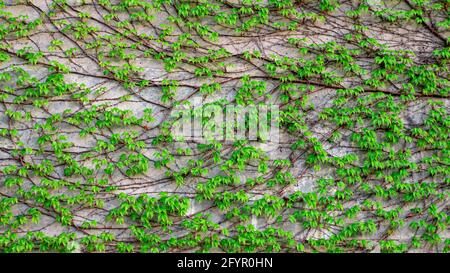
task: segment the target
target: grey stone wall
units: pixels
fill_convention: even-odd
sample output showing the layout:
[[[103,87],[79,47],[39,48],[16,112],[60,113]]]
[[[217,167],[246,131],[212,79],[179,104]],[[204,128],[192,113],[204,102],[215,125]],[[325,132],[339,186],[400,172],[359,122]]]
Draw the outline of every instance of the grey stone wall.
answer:
[[[142,39],[138,51],[126,46],[125,54],[137,54],[131,63],[142,68],[135,78],[149,80],[151,86],[126,88],[110,75],[104,75],[97,56],[104,49],[100,48],[78,50],[85,46],[61,31],[61,27],[46,21],[25,38],[7,38],[2,43],[9,45],[8,52],[16,52],[21,48],[28,47],[45,54],[36,65],[28,65],[22,58],[12,55],[12,62],[0,63],[0,71],[8,71],[16,64],[38,80],[44,80],[49,75],[48,66],[54,60],[67,66],[70,72],[64,75],[64,81],[92,90],[85,103],[70,99],[70,95],[53,97],[48,100],[48,105],[40,109],[31,105],[20,105],[20,111],[31,111],[32,119],[37,125],[53,114],[62,114],[68,108],[73,114],[95,106],[128,110],[138,117],[142,117],[144,109],[152,109],[155,120],[149,128],[134,126],[118,126],[111,131],[101,129],[102,134],[89,134],[80,138],[80,128],[59,122],[57,131],[76,145],[66,149],[73,158],[87,167],[94,167],[94,159],[83,159],[79,154],[93,148],[98,141],[113,133],[123,133],[132,130],[139,132],[138,139],[146,144],[142,152],[152,162],[159,160],[155,154],[163,149],[174,151],[179,147],[187,147],[179,143],[163,146],[152,145],[152,140],[161,133],[161,128],[172,112],[171,103],[161,102],[163,80],[176,79],[179,84],[173,101],[199,101],[210,102],[222,99],[233,100],[242,83],[241,79],[245,75],[266,81],[268,94],[273,94],[272,101],[277,102],[279,81],[264,79],[263,60],[244,61],[241,56],[246,51],[259,50],[264,58],[281,57],[300,57],[298,50],[288,43],[288,38],[306,38],[309,44],[333,41],[344,43],[343,37],[350,31],[352,22],[344,13],[354,5],[353,1],[342,1],[341,7],[321,21],[306,21],[294,31],[277,31],[264,26],[251,33],[232,33],[219,36],[218,41],[211,42],[194,35],[194,39],[200,46],[198,51],[188,51],[191,56],[206,54],[206,50],[226,49],[231,56],[223,59],[224,75],[209,79],[194,77],[195,66],[183,64],[168,74],[164,68],[164,60],[157,60],[143,56],[143,48],[162,48],[154,41]],[[144,174],[130,177],[119,171],[108,177],[98,172],[97,178],[105,178],[121,192],[133,195],[147,194],[156,197],[161,191],[194,198],[198,183],[222,172],[207,154],[202,154],[208,174],[204,178],[189,177],[181,187],[165,174],[167,170],[179,170],[188,164],[188,159],[198,159],[196,143],[190,143],[193,156],[176,156],[174,161],[165,168],[155,168],[152,163]],[[283,170],[291,172],[297,182],[281,189],[271,189],[264,186],[255,187],[248,193],[254,201],[269,193],[282,197],[299,190],[305,192],[313,190],[318,179],[334,177],[334,169],[325,167],[318,172],[306,163],[307,153],[293,152],[290,147],[296,137],[280,130],[280,143],[273,145],[255,142],[251,145],[264,149],[270,159],[292,159],[293,164]],[[377,39],[391,49],[401,49],[414,51],[416,64],[428,64],[433,51],[440,46],[440,41],[423,27],[414,24],[410,26],[380,23],[377,19],[369,17],[365,23],[367,27],[366,35]],[[359,151],[349,142],[350,130],[342,130],[343,137],[339,143],[333,144],[325,141],[335,129],[330,124],[319,119],[319,114],[324,108],[332,106],[337,90],[318,85],[306,97],[314,109],[306,107],[304,118],[313,136],[322,141],[327,154],[334,156],[342,156]],[[118,202],[109,194],[104,194],[105,210],[100,210],[80,207],[74,219],[75,226],[89,219],[100,221],[99,229],[78,230],[61,226],[54,217],[44,215],[39,224],[29,224],[29,230],[42,230],[45,234],[56,235],[63,231],[74,231],[82,237],[83,233],[94,234],[110,230],[126,239],[130,236],[124,225],[105,223],[103,219],[109,208],[116,206]],[[7,138],[0,138],[0,167],[18,163],[10,154],[20,140],[29,148],[38,149],[39,133],[32,127],[33,122],[16,122],[13,127],[19,130],[14,144]],[[83,5],[81,1],[73,1],[64,13],[56,13],[55,18],[77,17],[77,11],[88,12],[92,18],[85,21],[99,29],[101,34],[114,33],[114,27],[98,23],[104,21],[105,11],[96,5]],[[428,98],[424,97],[404,104],[400,115],[406,127],[411,128],[422,124],[430,108],[427,102]],[[48,1],[31,1],[35,7],[22,3],[16,4],[8,3],[4,10],[14,14],[27,16],[27,22],[39,17],[38,8],[45,12],[50,10]],[[224,226],[233,226],[233,222],[224,220],[224,213],[218,210],[212,202],[192,200],[187,217],[200,212],[211,212],[213,220]],[[138,34],[157,35],[161,30],[161,24],[172,24],[166,19],[175,11],[168,6],[164,12],[154,13],[153,26],[135,24]],[[304,230],[299,224],[283,223],[282,227],[293,232],[298,240],[309,238],[326,238],[335,232],[331,229]],[[55,179],[66,179],[63,174],[64,164],[59,165],[51,153],[24,156],[24,160],[35,164],[45,159],[55,163]],[[197,92],[203,83],[221,82],[222,89],[208,97]],[[261,229],[277,224],[274,219],[253,217],[250,222]],[[406,227],[390,235],[389,239],[401,241],[411,239],[411,231]],[[245,171],[240,173],[241,183],[257,175],[256,168],[249,166]],[[10,128],[11,122],[2,108],[0,118],[0,128]],[[351,87],[361,82],[358,78],[348,77],[341,87]],[[60,49],[53,51],[49,49],[54,38],[64,42]],[[358,64],[369,71],[373,65],[372,61],[361,58]],[[229,157],[232,151],[230,143],[224,145],[222,156]],[[120,161],[120,151],[107,154],[109,160]],[[64,51],[75,47],[78,52],[71,58],[66,58]],[[181,31],[177,28],[168,39],[176,40]],[[11,100],[3,104],[10,109],[17,108]],[[30,177],[27,184],[39,183],[38,177]],[[328,66],[329,72],[342,73],[335,66]],[[441,99],[446,108],[450,108],[448,97]],[[113,60],[112,65],[123,66],[126,62]],[[305,8],[315,7],[313,1],[306,1]],[[390,92],[397,92],[396,85],[386,87]],[[219,33],[226,33],[227,28],[216,26]],[[386,231],[381,228],[373,237],[381,236]],[[370,1],[375,10],[381,1]],[[11,192],[3,186],[0,190],[5,195]],[[25,210],[27,205],[16,206],[17,211]],[[178,226],[174,233],[185,234]],[[74,184],[80,177],[68,178]],[[168,237],[172,236],[161,230],[159,234]],[[417,161],[424,157],[422,153],[417,155]],[[125,43],[134,43],[132,38]],[[410,177],[414,181],[422,178]],[[183,216],[175,221],[183,221]],[[256,99],[264,101],[263,96]],[[125,102],[123,96],[129,96]],[[373,251],[379,251],[379,245]],[[205,21],[205,26],[212,23]],[[88,36],[86,40],[94,40]],[[446,230],[445,237],[449,237]]]

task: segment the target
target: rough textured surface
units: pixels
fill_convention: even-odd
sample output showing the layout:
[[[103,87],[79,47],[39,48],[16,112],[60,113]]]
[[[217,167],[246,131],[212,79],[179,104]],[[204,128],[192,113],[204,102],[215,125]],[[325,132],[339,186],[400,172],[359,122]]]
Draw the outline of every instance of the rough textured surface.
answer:
[[[436,52],[449,51],[448,1],[371,1],[136,1],[6,1],[2,14],[0,52],[6,56],[0,63],[1,80],[0,153],[2,216],[0,250],[9,251],[362,251],[442,251],[448,249],[449,119],[448,55],[442,56]],[[240,146],[233,142],[213,143],[218,149],[205,149],[194,142],[171,141],[170,132],[174,107],[179,103],[215,103],[222,99],[228,104],[273,104],[281,106],[280,143],[249,142]],[[401,183],[431,188],[424,196],[407,201],[408,189],[397,189]],[[257,147],[240,168],[242,147]],[[34,211],[38,210],[39,222],[16,223],[20,217],[31,219]],[[229,14],[237,16],[234,25],[220,18]],[[410,10],[421,10],[422,15],[399,14]],[[153,201],[132,199],[140,195],[154,197]],[[210,185],[213,193],[209,194],[198,185]],[[391,11],[399,11],[398,18],[390,21]],[[220,177],[228,178],[228,182],[211,183]],[[210,93],[203,87],[218,84]],[[167,193],[171,201],[166,202],[161,192]],[[424,225],[414,229],[414,220]],[[279,165],[281,160],[289,160],[289,164]],[[413,132],[416,127],[426,132]],[[259,176],[259,183],[250,183]],[[29,244],[19,241],[26,237]]]

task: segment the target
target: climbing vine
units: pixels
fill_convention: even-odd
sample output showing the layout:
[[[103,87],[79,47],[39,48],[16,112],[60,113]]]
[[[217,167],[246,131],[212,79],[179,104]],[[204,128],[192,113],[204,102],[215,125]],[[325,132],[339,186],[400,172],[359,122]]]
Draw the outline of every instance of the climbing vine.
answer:
[[[165,0],[19,0],[0,2],[0,251],[5,252],[289,252],[450,252],[450,197],[450,0],[444,0]],[[279,105],[280,141],[270,149],[260,144],[265,141],[182,141],[170,130],[180,121],[170,114],[180,105],[190,105],[196,97],[212,105]]]

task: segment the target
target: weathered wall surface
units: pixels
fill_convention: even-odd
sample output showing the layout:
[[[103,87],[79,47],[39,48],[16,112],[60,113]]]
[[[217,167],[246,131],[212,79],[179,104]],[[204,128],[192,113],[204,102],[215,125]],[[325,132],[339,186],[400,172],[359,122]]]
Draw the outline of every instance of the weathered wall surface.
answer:
[[[424,7],[414,1],[194,1],[6,1],[1,17],[0,109],[1,232],[0,250],[13,251],[372,251],[442,251],[448,247],[449,119],[448,44],[448,2],[428,1]],[[276,105],[280,107],[280,143],[253,141],[240,145],[230,142],[173,141],[170,132],[174,122],[173,111],[182,103],[215,103],[224,99],[224,104],[253,104]]]

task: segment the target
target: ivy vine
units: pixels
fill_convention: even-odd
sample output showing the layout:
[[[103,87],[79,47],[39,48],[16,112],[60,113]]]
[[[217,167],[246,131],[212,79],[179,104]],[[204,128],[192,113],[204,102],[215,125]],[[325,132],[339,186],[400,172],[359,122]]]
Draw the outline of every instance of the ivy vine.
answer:
[[[40,1],[19,0],[0,2],[0,252],[218,252],[450,252],[449,214],[450,162],[450,0],[239,0],[52,0]],[[269,152],[253,141],[241,140],[230,143],[214,140],[207,142],[181,141],[170,131],[179,121],[168,116],[177,106],[191,103],[194,97],[219,105],[279,105],[280,144]]]

